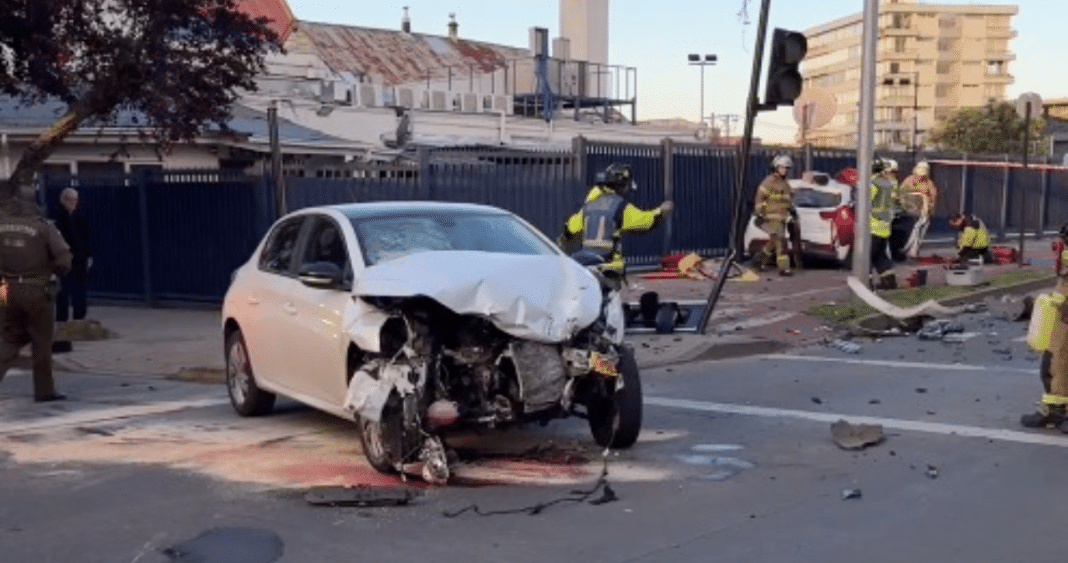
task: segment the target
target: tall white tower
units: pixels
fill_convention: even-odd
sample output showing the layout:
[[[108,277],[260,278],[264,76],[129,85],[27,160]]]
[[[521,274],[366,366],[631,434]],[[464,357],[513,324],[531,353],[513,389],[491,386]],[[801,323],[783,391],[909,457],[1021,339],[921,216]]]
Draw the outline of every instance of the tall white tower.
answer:
[[[567,40],[571,60],[588,62],[586,80],[586,95],[611,99],[612,82],[608,67],[603,66],[608,64],[609,26],[609,0],[560,0],[560,29],[561,37]]]
[[[561,36],[569,40],[571,59],[603,64],[608,64],[609,0],[560,0],[560,24]]]

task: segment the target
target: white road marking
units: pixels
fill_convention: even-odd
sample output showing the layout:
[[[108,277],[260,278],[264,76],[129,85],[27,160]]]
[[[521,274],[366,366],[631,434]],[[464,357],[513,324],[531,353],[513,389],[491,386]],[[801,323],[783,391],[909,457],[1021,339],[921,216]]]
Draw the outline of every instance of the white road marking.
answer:
[[[174,401],[73,412],[30,421],[0,422],[0,435],[54,429],[85,424],[109,421],[113,420],[168,413],[186,409],[213,407],[228,404],[228,399],[210,398],[203,398],[190,400]]]
[[[646,397],[643,402],[648,405],[704,412],[715,412],[775,418],[791,418],[826,423],[832,423],[843,419],[855,424],[875,424],[892,429],[946,435],[962,436],[1027,444],[1047,445],[1068,448],[1068,436],[1056,434],[1033,433],[991,428],[884,418],[772,408],[656,397]]]
[[[764,360],[775,360],[817,362],[840,363],[875,366],[881,367],[957,371],[992,371],[1035,374],[1038,370],[1037,366],[1033,368],[994,367],[990,366],[962,364],[947,364],[885,360],[870,360],[855,358],[848,358],[809,356],[782,354],[770,354],[757,357]]]

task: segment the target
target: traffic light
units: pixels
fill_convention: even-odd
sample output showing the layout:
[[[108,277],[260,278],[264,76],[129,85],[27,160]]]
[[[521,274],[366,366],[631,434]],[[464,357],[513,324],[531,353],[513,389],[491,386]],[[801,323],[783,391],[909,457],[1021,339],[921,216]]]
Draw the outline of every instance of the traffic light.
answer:
[[[807,51],[807,39],[802,33],[775,28],[773,35],[766,86],[765,101],[766,106],[775,107],[781,105],[793,105],[793,101],[799,96],[802,90],[802,79],[799,69],[799,65]]]

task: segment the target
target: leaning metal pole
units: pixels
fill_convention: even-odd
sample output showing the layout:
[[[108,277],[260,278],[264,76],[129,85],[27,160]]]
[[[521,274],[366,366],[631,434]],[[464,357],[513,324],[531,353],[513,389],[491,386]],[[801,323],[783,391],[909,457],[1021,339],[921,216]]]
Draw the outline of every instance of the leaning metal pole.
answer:
[[[872,167],[874,140],[874,111],[876,52],[878,31],[878,0],[865,0],[863,19],[863,45],[857,156],[858,177],[856,195],[855,233],[853,247],[853,275],[868,285],[871,263],[871,239],[870,222]]]
[[[700,334],[704,334],[733,262],[742,255],[740,226],[745,202],[745,188],[755,117],[759,105],[757,101],[770,3],[770,0],[762,0],[752,69],[750,89],[747,104],[747,111],[745,129],[739,154],[738,174],[734,191],[734,207],[729,234],[729,247],[711,292],[708,297],[697,331]]]

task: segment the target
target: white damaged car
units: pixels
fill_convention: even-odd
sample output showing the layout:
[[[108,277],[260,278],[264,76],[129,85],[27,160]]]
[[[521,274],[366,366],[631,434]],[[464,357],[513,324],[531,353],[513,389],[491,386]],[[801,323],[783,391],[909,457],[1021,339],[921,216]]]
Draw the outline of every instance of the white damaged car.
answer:
[[[577,415],[587,419],[595,441],[603,447],[631,447],[640,432],[642,414],[641,383],[632,350],[623,343],[623,305],[617,290],[590,263],[585,266],[565,254],[537,229],[513,214],[494,207],[433,202],[386,202],[314,207],[291,213],[276,222],[245,264],[237,269],[224,300],[222,319],[228,392],[235,411],[246,416],[269,414],[279,394],[357,423],[365,458],[380,472],[420,471],[427,482],[445,483],[450,475],[445,437],[450,430],[472,425],[491,427]]]

